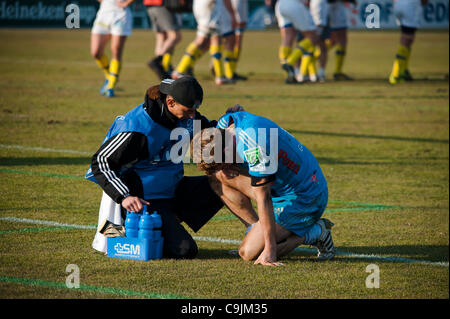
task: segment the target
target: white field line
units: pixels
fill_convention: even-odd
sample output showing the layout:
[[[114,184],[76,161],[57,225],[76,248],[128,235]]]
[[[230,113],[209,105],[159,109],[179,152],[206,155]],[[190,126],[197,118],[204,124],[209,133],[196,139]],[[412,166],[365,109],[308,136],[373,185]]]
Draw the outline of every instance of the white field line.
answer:
[[[364,259],[378,261],[382,261],[404,263],[412,263],[435,266],[449,267],[449,262],[435,262],[408,258],[384,256],[363,254],[341,251],[337,251],[337,255],[358,259]],[[51,221],[22,218],[12,217],[0,217],[0,220],[19,223],[25,223],[72,228],[77,229],[85,229],[96,230],[97,226],[91,225],[68,224]],[[217,238],[213,237],[193,236],[194,239],[200,241],[220,243],[226,244],[239,245],[242,241],[237,240]],[[300,252],[315,253],[316,249],[298,247],[294,250]]]
[[[0,63],[11,64],[22,64],[45,65],[60,65],[65,66],[69,65],[89,67],[98,68],[96,65],[94,60],[91,61],[87,60],[80,61],[82,60],[76,61],[77,60],[68,61],[53,59],[48,59],[44,60],[40,59],[13,58],[10,57],[0,56]],[[145,62],[141,63],[135,62],[127,62],[126,65],[127,68],[142,68],[146,67]]]
[[[0,144],[0,148],[13,149],[23,150],[28,151],[37,151],[55,153],[75,154],[84,155],[92,155],[95,153],[91,152],[87,152],[72,150],[59,149],[55,149],[40,147],[30,147],[26,146],[18,145]]]

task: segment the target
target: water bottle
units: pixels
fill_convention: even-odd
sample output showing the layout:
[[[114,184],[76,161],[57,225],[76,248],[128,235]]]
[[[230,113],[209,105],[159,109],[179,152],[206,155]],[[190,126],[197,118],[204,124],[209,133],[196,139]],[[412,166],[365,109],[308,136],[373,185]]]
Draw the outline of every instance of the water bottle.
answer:
[[[127,213],[125,221],[125,231],[126,237],[131,238],[137,238],[138,236],[139,216],[139,214],[127,211]]]
[[[154,259],[160,259],[162,258],[163,246],[163,239],[161,235],[162,224],[162,220],[160,215],[155,211],[154,212],[151,216],[153,220],[153,234],[152,251],[152,255]]]
[[[153,221],[153,239],[154,241],[158,241],[161,239],[161,235],[162,223],[161,217],[155,210],[151,216],[151,217]]]
[[[138,238],[141,239],[145,239],[152,240],[153,238],[153,227],[154,229],[153,220],[150,214],[144,208],[144,212],[140,219],[139,224]]]

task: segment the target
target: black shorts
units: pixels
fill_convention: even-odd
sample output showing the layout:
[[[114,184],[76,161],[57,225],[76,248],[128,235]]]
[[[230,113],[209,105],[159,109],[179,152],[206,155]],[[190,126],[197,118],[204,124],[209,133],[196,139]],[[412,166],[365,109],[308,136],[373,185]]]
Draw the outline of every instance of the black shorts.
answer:
[[[402,24],[401,28],[401,32],[407,34],[411,35],[416,33],[417,28],[410,27],[404,26]]]
[[[185,176],[179,183],[176,190],[175,197],[170,199],[149,199],[150,204],[147,208],[150,213],[154,211],[158,212],[161,216],[162,220],[162,235],[164,239],[163,254],[163,258],[194,258],[198,252],[198,248],[193,238],[180,223],[185,222],[195,233],[203,226],[223,207],[223,203],[210,187],[207,176],[195,176],[191,177]]]

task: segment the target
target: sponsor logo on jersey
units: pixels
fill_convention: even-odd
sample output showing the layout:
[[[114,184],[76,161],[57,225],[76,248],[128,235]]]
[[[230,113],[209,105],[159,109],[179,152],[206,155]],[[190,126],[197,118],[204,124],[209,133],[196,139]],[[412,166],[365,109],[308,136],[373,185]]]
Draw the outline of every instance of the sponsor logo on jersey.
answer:
[[[290,170],[296,174],[297,174],[300,168],[300,164],[296,163],[289,158],[287,152],[281,149],[280,150],[278,155],[278,159],[281,160],[282,160],[282,164],[288,168]]]

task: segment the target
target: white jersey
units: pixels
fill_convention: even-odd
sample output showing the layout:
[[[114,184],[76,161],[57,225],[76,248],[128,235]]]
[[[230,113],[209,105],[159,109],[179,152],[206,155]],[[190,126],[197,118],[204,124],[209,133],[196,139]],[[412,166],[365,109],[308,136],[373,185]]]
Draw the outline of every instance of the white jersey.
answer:
[[[91,32],[95,34],[110,34],[120,36],[126,36],[131,35],[133,18],[132,15],[130,7],[122,8],[118,7],[116,4],[117,1],[124,1],[122,0],[102,0]]]
[[[421,4],[421,0],[396,0],[394,3],[394,14],[397,20],[397,24],[402,26],[416,29],[420,27],[421,16],[423,12],[423,8]]]

